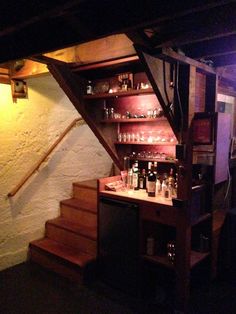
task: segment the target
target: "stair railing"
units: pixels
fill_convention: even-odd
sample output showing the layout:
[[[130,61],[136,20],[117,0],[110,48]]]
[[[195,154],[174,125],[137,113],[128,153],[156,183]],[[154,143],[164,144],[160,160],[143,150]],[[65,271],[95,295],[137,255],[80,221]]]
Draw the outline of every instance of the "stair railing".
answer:
[[[43,162],[45,161],[55,148],[62,140],[65,136],[79,121],[83,121],[83,119],[81,118],[75,118],[71,123],[61,134],[57,139],[50,147],[40,159],[26,174],[14,188],[9,192],[7,196],[10,197],[14,196],[28,180],[40,167]]]

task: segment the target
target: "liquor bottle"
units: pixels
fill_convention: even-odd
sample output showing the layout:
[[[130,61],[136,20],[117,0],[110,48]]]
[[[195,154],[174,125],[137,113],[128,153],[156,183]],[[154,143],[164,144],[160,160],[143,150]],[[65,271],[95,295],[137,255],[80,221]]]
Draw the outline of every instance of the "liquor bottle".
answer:
[[[145,169],[142,169],[142,171],[139,176],[139,188],[142,189],[146,189],[146,174]]]
[[[161,195],[162,187],[161,183],[160,178],[161,177],[157,176],[156,183],[156,195]]]
[[[127,182],[127,188],[129,189],[133,189],[133,172],[131,167],[128,171]]]
[[[165,174],[164,173],[161,187],[162,193],[161,191],[162,197],[166,197],[167,193],[167,174]]]
[[[139,172],[138,165],[138,161],[135,161],[132,168],[133,172],[133,186],[134,190],[138,190],[139,188]]]
[[[107,107],[106,106],[106,101],[104,101],[103,108],[103,119],[105,120],[109,118],[109,111]]]
[[[157,178],[157,162],[154,162],[154,172]]]
[[[172,198],[173,194],[174,196],[175,181],[173,172],[173,168],[171,168],[170,171],[168,179],[168,184],[169,198]]]
[[[148,169],[146,179],[146,191],[148,194],[148,176],[151,171],[152,163],[153,162],[148,162]]]
[[[148,196],[155,197],[156,191],[156,176],[154,172],[154,166],[152,165],[150,173],[148,175]]]
[[[87,95],[91,95],[93,93],[92,88],[92,82],[89,80],[86,87],[86,91]]]
[[[170,171],[168,179],[169,184],[173,187],[174,187],[175,182],[173,168],[171,168]]]

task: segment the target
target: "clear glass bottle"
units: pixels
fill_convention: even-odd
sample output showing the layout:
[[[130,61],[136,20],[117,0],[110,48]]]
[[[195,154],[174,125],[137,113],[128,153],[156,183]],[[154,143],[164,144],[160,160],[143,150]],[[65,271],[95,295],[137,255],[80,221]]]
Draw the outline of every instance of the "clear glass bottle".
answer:
[[[138,190],[139,188],[139,172],[138,165],[138,161],[135,161],[132,168],[133,174],[133,186],[134,190]]]
[[[146,191],[148,194],[148,176],[151,171],[152,163],[153,162],[148,162],[148,169],[146,177]]]
[[[156,185],[156,195],[161,195],[162,187],[161,182],[159,176],[157,176]]]
[[[92,86],[92,82],[89,80],[86,87],[86,91],[87,95],[91,95],[93,93]]]

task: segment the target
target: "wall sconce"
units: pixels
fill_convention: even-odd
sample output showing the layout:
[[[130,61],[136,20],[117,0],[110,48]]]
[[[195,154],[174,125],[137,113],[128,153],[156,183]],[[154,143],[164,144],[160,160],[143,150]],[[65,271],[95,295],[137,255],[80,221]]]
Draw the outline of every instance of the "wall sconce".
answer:
[[[11,81],[11,85],[12,97],[13,99],[20,98],[27,98],[28,96],[28,91],[27,84],[26,82],[22,80],[12,79]]]

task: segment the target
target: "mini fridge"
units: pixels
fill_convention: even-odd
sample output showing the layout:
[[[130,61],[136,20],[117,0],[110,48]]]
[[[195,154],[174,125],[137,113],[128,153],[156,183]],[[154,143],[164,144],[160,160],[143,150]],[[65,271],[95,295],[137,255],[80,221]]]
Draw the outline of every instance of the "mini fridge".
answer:
[[[100,201],[98,216],[98,261],[100,278],[112,286],[131,293],[136,293],[139,285],[139,278],[140,276],[138,246],[139,248],[139,224],[138,205],[134,203],[122,201],[110,198],[102,197]]]

